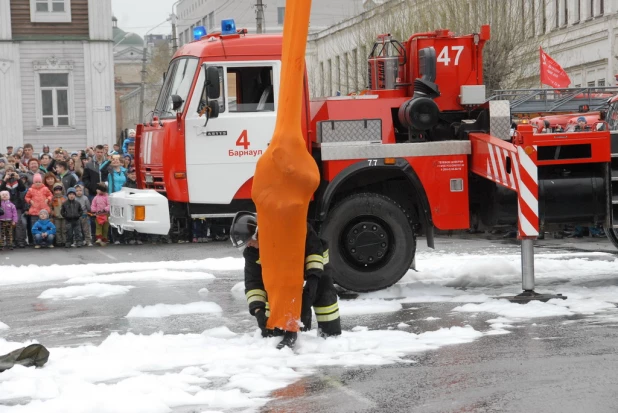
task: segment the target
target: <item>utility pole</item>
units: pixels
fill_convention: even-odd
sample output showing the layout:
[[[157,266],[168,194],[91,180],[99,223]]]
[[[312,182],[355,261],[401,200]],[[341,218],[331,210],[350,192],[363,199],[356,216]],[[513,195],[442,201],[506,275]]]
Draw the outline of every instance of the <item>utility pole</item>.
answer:
[[[146,69],[147,62],[148,42],[148,36],[152,31],[168,21],[170,20],[166,18],[166,20],[153,27],[149,30],[145,34],[143,39],[144,43],[142,59],[141,82],[140,95],[139,123],[142,124],[144,121],[144,113],[143,115],[144,108],[144,104],[145,86],[147,70]]]
[[[178,47],[177,42],[177,35],[176,30],[177,17],[175,12],[175,8],[178,3],[183,0],[177,0],[172,6],[172,12],[170,16],[172,29],[172,54],[176,53]]]
[[[264,9],[263,0],[257,0],[257,4],[255,5],[256,9],[256,33],[260,34],[264,32],[264,15],[263,11]]]
[[[144,43],[142,61],[141,79],[140,96],[139,122],[141,125],[144,121],[144,113],[143,115],[144,107],[144,103],[145,85],[146,75],[147,53],[147,49],[148,45],[146,35],[144,38]]]
[[[171,19],[172,25],[171,23],[172,29],[172,54],[176,54],[174,53],[176,52],[178,47],[177,44],[176,24],[176,16],[177,15],[173,14],[171,15]]]

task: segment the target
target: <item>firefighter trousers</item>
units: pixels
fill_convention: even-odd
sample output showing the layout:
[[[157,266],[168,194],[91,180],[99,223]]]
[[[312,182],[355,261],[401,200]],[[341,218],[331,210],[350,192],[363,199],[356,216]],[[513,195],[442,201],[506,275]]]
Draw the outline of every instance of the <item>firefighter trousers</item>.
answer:
[[[318,335],[323,336],[332,336],[341,334],[341,325],[339,313],[337,293],[331,276],[326,271],[320,278],[315,300],[312,304],[313,309],[315,313],[318,327]],[[311,307],[307,305],[303,305],[303,311],[301,315],[301,321],[304,326],[301,331],[307,331],[311,329],[312,318],[311,311]]]

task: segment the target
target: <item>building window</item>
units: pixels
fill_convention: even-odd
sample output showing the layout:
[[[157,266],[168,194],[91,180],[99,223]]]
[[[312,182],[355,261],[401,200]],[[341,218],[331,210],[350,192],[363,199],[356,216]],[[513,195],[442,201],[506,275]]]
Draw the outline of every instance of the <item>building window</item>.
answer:
[[[604,14],[604,0],[598,0],[600,1],[599,4],[599,10],[598,15],[600,15],[600,16]]]
[[[31,22],[39,22],[60,23],[71,22],[71,0],[30,0],[30,8]]]
[[[564,0],[563,3],[564,14],[563,15],[563,26],[567,26],[568,24],[569,17],[568,2],[570,0]]]
[[[326,84],[327,82],[326,95],[324,96],[332,96],[332,63],[331,59],[328,59],[327,64],[327,73]]]
[[[321,97],[325,96],[325,75],[324,62],[320,62],[320,95]]]
[[[594,15],[594,6],[595,0],[590,0],[589,9],[590,13],[589,14],[589,18],[592,18]]]
[[[580,21],[581,17],[581,0],[574,0],[574,23],[578,23]]]
[[[208,24],[210,29],[214,29],[215,25],[215,12],[213,11],[208,14]]]
[[[555,0],[554,2],[555,24],[555,28],[561,27],[560,26],[560,0]]]
[[[70,107],[69,92],[69,73],[39,73],[39,96],[41,104],[41,120],[40,124],[44,127],[68,127],[70,124],[69,105]]]
[[[600,87],[604,87],[606,86],[605,81],[605,79],[599,79],[597,82],[597,86]]]
[[[278,7],[277,10],[278,20],[278,24],[281,25],[284,23],[285,7]]]
[[[541,34],[545,34],[547,30],[547,8],[544,3],[541,6],[542,15],[541,22]]]
[[[595,82],[594,80],[592,81],[588,81],[587,84],[588,87],[595,87]]]

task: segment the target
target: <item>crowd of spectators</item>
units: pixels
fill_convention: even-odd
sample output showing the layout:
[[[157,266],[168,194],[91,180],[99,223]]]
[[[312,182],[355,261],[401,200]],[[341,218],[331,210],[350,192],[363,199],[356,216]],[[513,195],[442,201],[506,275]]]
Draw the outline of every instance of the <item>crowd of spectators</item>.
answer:
[[[109,211],[108,194],[120,191],[124,187],[137,188],[134,162],[135,148],[135,130],[130,130],[127,139],[121,145],[99,145],[82,150],[70,152],[60,147],[51,151],[49,145],[44,145],[40,153],[35,153],[35,148],[30,143],[18,148],[8,146],[4,153],[0,152],[0,249],[24,248],[28,246],[40,248],[92,246],[96,244],[103,246],[111,242],[115,244],[141,244],[148,239],[145,234],[128,233],[122,234],[108,225]]]
[[[120,191],[123,187],[137,188],[135,164],[135,130],[130,130],[122,145],[100,145],[70,152],[60,147],[51,151],[49,145],[44,145],[38,154],[30,143],[18,148],[8,146],[5,153],[0,152],[0,250],[31,247],[38,248],[73,247],[115,244],[171,243],[170,237],[142,234],[133,231],[122,233],[109,225],[110,205],[108,195]],[[197,243],[228,240],[227,224],[216,220],[193,219],[187,236],[178,241]]]

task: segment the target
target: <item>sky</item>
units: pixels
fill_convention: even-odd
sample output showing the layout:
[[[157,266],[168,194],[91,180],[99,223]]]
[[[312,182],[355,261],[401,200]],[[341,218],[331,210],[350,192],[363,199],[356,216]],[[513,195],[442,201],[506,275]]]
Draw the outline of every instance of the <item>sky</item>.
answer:
[[[152,31],[151,33],[162,34],[171,34],[171,27],[170,23],[166,21],[171,13],[175,0],[112,0],[112,12],[118,19],[118,27],[128,32],[133,32],[143,36],[152,28],[165,21],[165,23]]]

